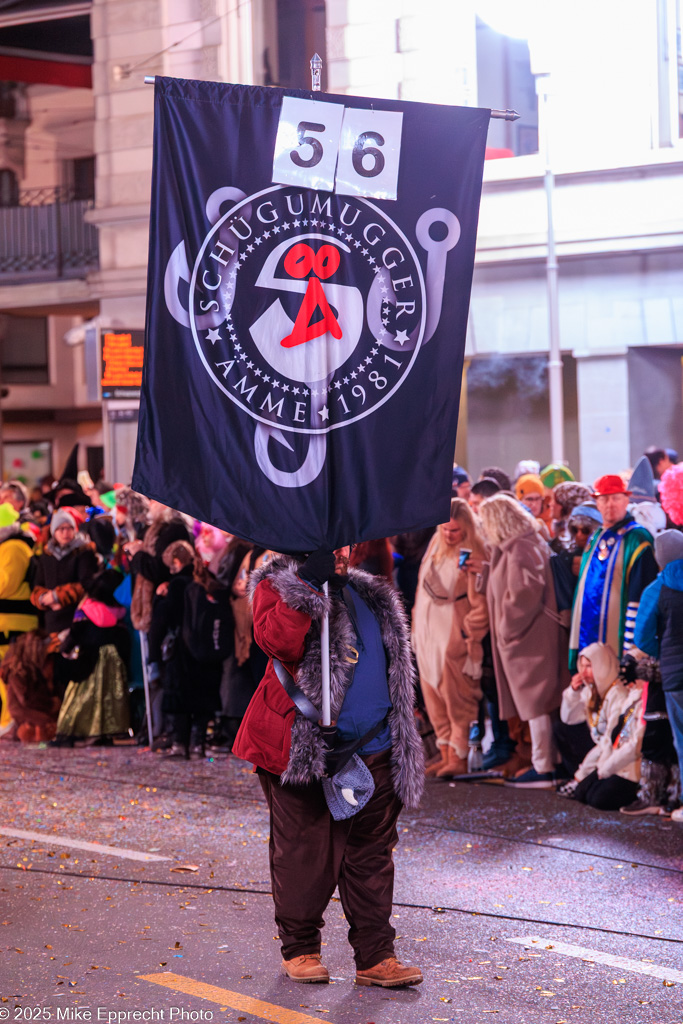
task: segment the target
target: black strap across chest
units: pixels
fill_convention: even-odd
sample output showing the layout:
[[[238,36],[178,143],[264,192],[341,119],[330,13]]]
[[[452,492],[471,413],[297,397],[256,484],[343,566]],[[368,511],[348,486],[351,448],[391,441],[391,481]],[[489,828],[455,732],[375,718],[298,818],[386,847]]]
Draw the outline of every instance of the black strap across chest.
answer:
[[[321,718],[321,713],[300,688],[296,683],[291,673],[287,670],[279,659],[273,657],[273,664],[277,677],[287,694],[304,717],[317,725]]]
[[[387,724],[387,715],[360,738],[342,742],[337,741],[335,727],[321,727],[327,749],[326,757],[327,775],[333,775],[348,763],[356,752],[361,749],[381,732]],[[302,715],[318,726],[322,715],[296,683],[293,677],[279,659],[273,658],[273,663],[278,679],[288,695]]]
[[[342,589],[342,598],[355,632],[357,642],[362,649],[363,645],[354,594],[348,585]]]

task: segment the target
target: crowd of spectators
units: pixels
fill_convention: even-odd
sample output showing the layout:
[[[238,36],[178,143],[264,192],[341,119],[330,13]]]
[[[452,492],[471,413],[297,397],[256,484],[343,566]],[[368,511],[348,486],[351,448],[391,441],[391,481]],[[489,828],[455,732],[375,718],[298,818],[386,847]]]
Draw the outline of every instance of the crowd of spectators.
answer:
[[[678,763],[683,749],[683,473],[675,452],[650,448],[633,471],[608,473],[589,485],[576,481],[567,466],[520,462],[511,475],[491,465],[474,480],[463,467],[454,466],[450,519],[437,527],[354,545],[350,562],[399,590],[409,617],[418,679],[416,712],[428,757],[426,773],[436,780],[490,778],[512,788],[553,788],[562,796],[626,814],[668,813],[683,821]],[[276,554],[181,514],[122,485],[95,484],[82,472],[77,479],[45,480],[31,494],[18,479],[0,487],[0,740],[67,747],[139,741],[163,758],[182,760],[228,753],[267,661],[254,639],[247,579]],[[130,700],[144,680],[147,701]]]
[[[435,734],[436,750],[426,774],[445,779],[497,778],[510,788],[555,789],[561,796],[629,815],[671,813],[674,821],[682,821],[679,763],[683,750],[683,471],[675,452],[650,448],[632,471],[606,474],[589,485],[576,481],[567,466],[520,462],[511,477],[498,467],[485,468],[476,481],[460,465],[454,468],[450,522],[438,526],[422,560],[413,612],[413,639],[424,706]]]

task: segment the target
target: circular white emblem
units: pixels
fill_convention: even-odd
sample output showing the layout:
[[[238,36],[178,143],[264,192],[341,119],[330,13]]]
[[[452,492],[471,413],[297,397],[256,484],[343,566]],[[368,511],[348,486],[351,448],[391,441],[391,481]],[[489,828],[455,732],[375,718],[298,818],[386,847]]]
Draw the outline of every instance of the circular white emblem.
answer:
[[[275,186],[242,200],[211,228],[201,248],[191,276],[189,302],[190,322],[196,348],[211,379],[234,402],[257,421],[287,431],[316,434],[347,425],[372,413],[396,392],[414,364],[424,334],[426,310],[424,282],[419,262],[405,235],[382,211],[366,200],[314,192],[293,186]],[[207,329],[199,326],[207,313],[225,314],[220,326]]]

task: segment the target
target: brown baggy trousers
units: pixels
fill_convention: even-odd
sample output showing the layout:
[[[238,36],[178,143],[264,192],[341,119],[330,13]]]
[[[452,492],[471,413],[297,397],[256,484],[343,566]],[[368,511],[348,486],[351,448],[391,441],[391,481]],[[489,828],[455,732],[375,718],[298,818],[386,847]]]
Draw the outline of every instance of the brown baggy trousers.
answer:
[[[396,824],[402,805],[394,791],[391,779],[391,754],[389,750],[363,758],[374,778],[375,792],[364,808],[350,819],[335,821],[329,812],[320,782],[302,786],[281,784],[278,776],[259,768],[258,774],[270,811],[270,864],[276,923],[282,944],[282,958],[289,960],[301,955],[320,952],[323,915],[337,885],[349,927],[348,938],[353,949],[357,970],[370,969],[394,953],[395,930],[391,925],[394,868],[392,852],[398,838]]]

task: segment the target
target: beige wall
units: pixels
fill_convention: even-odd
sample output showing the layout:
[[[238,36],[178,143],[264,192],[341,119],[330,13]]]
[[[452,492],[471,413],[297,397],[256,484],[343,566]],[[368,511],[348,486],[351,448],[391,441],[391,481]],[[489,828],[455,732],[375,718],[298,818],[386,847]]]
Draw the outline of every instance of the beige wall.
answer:
[[[30,124],[25,134],[25,174],[21,184],[21,188],[37,188],[67,184],[64,172],[64,162],[94,155],[94,102],[91,90],[66,88],[46,85],[31,85],[27,91]]]
[[[102,425],[100,408],[87,403],[85,387],[84,345],[68,346],[63,339],[66,331],[80,323],[81,317],[52,315],[48,319],[48,352],[50,383],[43,385],[9,385],[9,394],[2,400],[2,408],[6,415],[2,427],[3,441],[48,441],[52,443],[53,471],[59,474],[72,448],[77,441],[82,445],[79,455],[80,468],[86,468],[86,446],[102,446]],[[7,414],[11,415],[14,410],[37,411],[35,422],[7,422]],[[88,419],[73,423],[75,408],[80,416],[87,415],[86,410],[91,410]],[[52,411],[54,418],[44,419],[42,415],[47,410]]]
[[[85,392],[85,379],[83,346],[70,347],[64,342],[64,333],[81,322],[81,318],[53,315],[48,317],[48,355],[50,383],[40,385],[29,385],[13,384],[9,386],[9,394],[3,401],[3,408],[7,410],[24,409],[65,409],[88,404]]]
[[[87,460],[86,446],[102,446],[102,434],[101,419],[94,420],[72,425],[37,421],[33,423],[3,423],[2,428],[3,442],[19,441],[36,443],[46,441],[52,444],[53,473],[57,475],[61,473],[74,444],[78,442],[81,446],[79,452],[79,468],[83,469],[87,468]]]
[[[250,4],[241,5],[238,19],[232,3],[209,0],[93,0],[92,29],[95,59],[93,89],[96,115],[95,136],[97,155],[96,208],[91,218],[100,231],[100,271],[90,277],[92,289],[100,299],[102,320],[113,326],[143,327],[151,181],[154,87],[144,84],[145,74],[216,80],[229,70],[231,52],[243,52],[234,39],[251,38],[244,24]],[[248,70],[249,60],[240,61]]]

